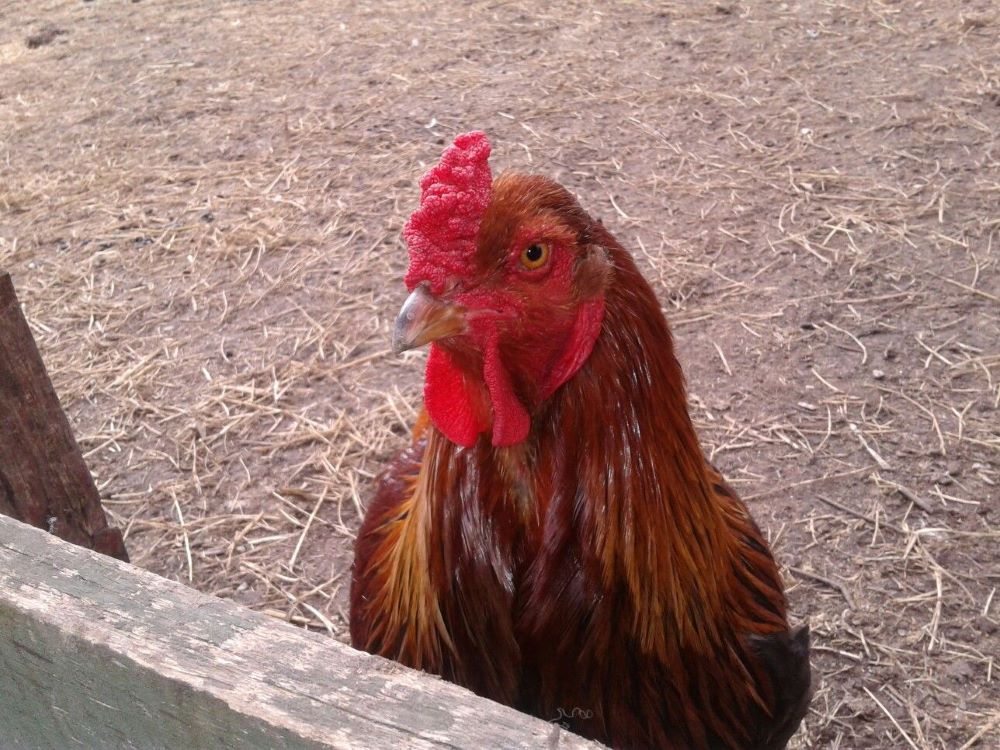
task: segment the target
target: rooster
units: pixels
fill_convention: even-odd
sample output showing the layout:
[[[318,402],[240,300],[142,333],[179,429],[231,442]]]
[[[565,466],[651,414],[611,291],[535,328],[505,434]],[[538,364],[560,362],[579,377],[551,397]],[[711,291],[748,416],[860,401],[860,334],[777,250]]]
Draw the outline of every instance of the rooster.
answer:
[[[687,409],[683,378],[660,305],[629,253],[558,184],[544,177],[505,173],[493,180],[488,163],[490,144],[479,132],[460,135],[421,182],[421,202],[403,230],[411,258],[405,282],[411,292],[396,321],[393,345],[397,352],[430,343],[423,407],[410,445],[390,463],[378,482],[357,539],[350,597],[350,627],[353,646],[444,677],[474,691],[618,748],[765,750],[784,748],[811,701],[808,628],[790,629],[781,578],[766,542],[740,499],[703,455]]]

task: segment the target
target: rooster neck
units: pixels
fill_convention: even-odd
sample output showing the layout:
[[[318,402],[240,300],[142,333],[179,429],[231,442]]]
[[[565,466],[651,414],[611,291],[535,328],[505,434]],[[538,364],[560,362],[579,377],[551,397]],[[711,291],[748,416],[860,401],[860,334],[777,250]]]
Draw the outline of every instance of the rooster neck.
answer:
[[[576,497],[563,500],[573,503],[586,553],[599,566],[606,590],[625,585],[631,601],[635,634],[645,650],[665,655],[677,646],[668,639],[698,640],[706,651],[726,642],[725,619],[717,615],[732,606],[733,568],[739,552],[726,507],[714,485],[717,475],[704,458],[689,416],[682,373],[672,348],[670,332],[655,296],[625,251],[614,252],[615,276],[608,289],[604,329],[587,364],[553,399],[547,434],[537,435],[539,457],[551,457],[553,471],[539,467],[538,475],[555,474],[555,487],[577,487]]]
[[[689,415],[682,372],[673,350],[670,331],[654,294],[627,253],[615,244],[611,248],[616,270],[607,290],[603,330],[586,365],[555,394],[534,438],[537,457],[538,497],[548,499],[542,556],[548,556],[554,569],[567,557],[558,544],[576,545],[586,580],[548,614],[556,633],[564,629],[564,613],[585,602],[610,602],[604,611],[610,640],[624,636],[652,664],[664,665],[677,691],[678,709],[691,733],[685,746],[706,747],[710,736],[725,738],[726,747],[748,747],[749,718],[757,709],[769,714],[775,694],[751,645],[752,637],[786,633],[788,626],[780,577],[765,542],[745,507],[704,456]],[[564,535],[550,533],[560,523],[573,529]],[[580,640],[585,645],[593,635],[588,631]]]

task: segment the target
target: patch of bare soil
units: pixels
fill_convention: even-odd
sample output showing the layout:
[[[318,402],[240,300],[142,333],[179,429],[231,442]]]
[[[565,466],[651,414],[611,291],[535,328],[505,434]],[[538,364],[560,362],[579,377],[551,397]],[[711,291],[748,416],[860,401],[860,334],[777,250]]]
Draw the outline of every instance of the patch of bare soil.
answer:
[[[543,172],[561,180],[635,252],[673,323],[704,448],[748,500],[786,569],[793,613],[811,622],[821,686],[795,748],[987,748],[1000,742],[1000,596],[1000,274],[1000,13],[993,2],[639,2],[613,8],[572,1],[546,11],[538,3],[430,3],[82,2],[0,3],[0,268],[11,271],[43,355],[112,515],[139,566],[343,639],[351,540],[375,472],[403,442],[419,402],[422,355],[389,356],[389,327],[403,297],[400,227],[417,200],[417,179],[456,132],[482,127],[495,142],[494,166]]]

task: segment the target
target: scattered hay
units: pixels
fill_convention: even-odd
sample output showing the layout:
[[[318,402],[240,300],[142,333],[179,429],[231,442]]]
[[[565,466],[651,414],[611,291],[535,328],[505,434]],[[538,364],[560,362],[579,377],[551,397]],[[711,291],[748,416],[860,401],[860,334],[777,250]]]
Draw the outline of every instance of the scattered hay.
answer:
[[[400,227],[416,198],[416,180],[456,130],[484,126],[496,140],[495,165],[545,172],[560,179],[635,252],[673,322],[705,450],[746,497],[787,568],[792,611],[811,622],[821,686],[796,747],[988,748],[996,741],[1000,508],[1000,312],[998,306],[1000,74],[994,44],[1000,18],[987,0],[916,7],[880,3],[632,4],[617,11],[572,3],[560,12],[478,2],[451,13],[406,2],[346,8],[310,0],[292,5],[193,2],[116,4],[53,2],[21,5],[1,33],[0,267],[11,270],[38,343],[114,520],[125,528],[135,564],[344,640],[351,544],[373,476],[403,441],[419,402],[420,355],[388,356],[388,328],[403,295]],[[24,42],[25,29],[52,30],[43,42]]]

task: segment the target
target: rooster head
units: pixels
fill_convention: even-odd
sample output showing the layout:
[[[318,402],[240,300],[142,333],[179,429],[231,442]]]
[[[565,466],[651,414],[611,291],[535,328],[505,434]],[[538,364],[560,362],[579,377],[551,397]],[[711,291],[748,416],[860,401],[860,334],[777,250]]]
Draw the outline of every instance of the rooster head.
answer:
[[[424,392],[426,409],[435,427],[454,443],[471,448],[487,430],[495,447],[523,443],[530,433],[532,416],[546,400],[584,365],[599,335],[604,315],[604,293],[612,272],[609,256],[599,243],[604,231],[563,187],[544,177],[505,173],[493,181],[488,162],[490,144],[482,132],[459,135],[421,182],[421,201],[402,232],[409,248],[409,266],[404,283],[411,292],[396,320],[392,347],[398,352],[430,343]]]

